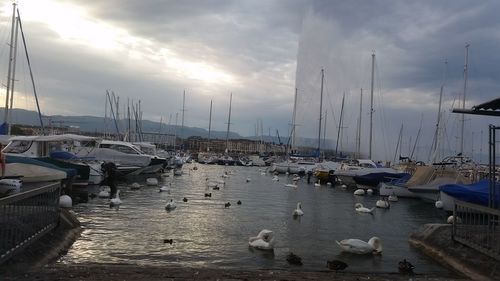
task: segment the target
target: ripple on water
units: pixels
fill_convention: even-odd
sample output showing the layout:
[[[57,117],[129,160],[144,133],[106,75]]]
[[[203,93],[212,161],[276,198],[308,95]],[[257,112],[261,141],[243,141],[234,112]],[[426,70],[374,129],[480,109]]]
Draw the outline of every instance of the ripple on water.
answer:
[[[161,184],[170,185],[170,193],[159,192],[159,186],[145,186],[145,178],[132,180],[144,185],[138,190],[131,190],[129,183],[119,186],[123,203],[119,210],[109,208],[108,200],[96,198],[74,207],[85,231],[59,263],[124,263],[144,265],[173,265],[253,269],[272,268],[297,270],[286,262],[286,255],[291,251],[302,257],[302,270],[326,270],[326,260],[339,259],[349,264],[349,271],[362,272],[397,272],[398,261],[405,258],[415,264],[417,273],[433,273],[446,274],[450,273],[408,245],[409,234],[425,223],[443,222],[444,215],[430,205],[415,199],[404,199],[392,204],[390,209],[376,209],[373,214],[359,214],[354,209],[354,204],[360,202],[367,207],[374,207],[379,196],[353,196],[352,191],[324,186],[317,188],[303,180],[299,181],[298,188],[285,187],[290,178],[281,174],[279,182],[273,181],[270,174],[262,175],[257,167],[228,167],[213,165],[197,165],[199,169],[180,176],[159,179]],[[381,256],[343,254],[334,241],[349,238],[358,238],[366,241],[374,235],[382,239],[384,250]],[[275,232],[276,246],[273,252],[255,250],[248,247],[248,238],[257,235],[264,227]],[[207,187],[207,179],[214,180],[225,180],[225,186],[216,191]],[[304,216],[294,220],[292,213],[297,203],[301,201]],[[169,212],[165,211],[165,205],[171,198],[176,202],[178,208]],[[225,170],[231,172],[228,178],[220,177]],[[164,239],[173,239],[173,244],[164,243]],[[207,198],[203,194],[211,192],[213,197]],[[223,206],[226,202],[232,203],[228,209]],[[185,196],[189,202],[181,202]],[[239,200],[243,201],[241,205],[235,204]],[[246,182],[247,177],[251,178],[251,182]],[[186,172],[190,165],[185,165]]]

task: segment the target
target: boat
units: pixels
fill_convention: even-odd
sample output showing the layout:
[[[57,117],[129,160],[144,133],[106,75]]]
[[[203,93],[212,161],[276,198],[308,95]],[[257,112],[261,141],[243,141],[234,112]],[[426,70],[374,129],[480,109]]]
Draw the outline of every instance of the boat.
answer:
[[[488,179],[484,179],[472,184],[446,184],[439,186],[440,196],[439,194],[439,199],[442,203],[442,207],[444,211],[452,212],[454,208],[454,200],[458,200],[483,206],[488,206],[490,190],[490,183]],[[495,186],[495,194],[500,194],[500,183],[496,181]],[[497,196],[494,200],[494,204],[498,207],[499,201]]]

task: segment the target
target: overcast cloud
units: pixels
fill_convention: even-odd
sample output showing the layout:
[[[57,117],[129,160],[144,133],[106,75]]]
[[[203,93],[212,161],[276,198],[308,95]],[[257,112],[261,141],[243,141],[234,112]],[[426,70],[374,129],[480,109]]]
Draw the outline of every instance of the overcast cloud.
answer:
[[[325,81],[323,110],[327,110],[327,139],[336,140],[342,93],[346,94],[341,148],[353,150],[359,109],[359,92],[363,87],[362,151],[368,153],[370,75],[372,50],[376,55],[374,133],[374,159],[392,159],[400,126],[404,123],[406,155],[416,138],[421,121],[423,125],[417,152],[422,161],[427,156],[436,120],[440,86],[443,82],[444,60],[448,61],[443,107],[446,123],[446,149],[457,152],[458,115],[449,113],[453,106],[457,107],[463,88],[464,43],[469,42],[469,83],[466,107],[497,98],[500,91],[500,58],[497,51],[500,41],[500,21],[495,13],[500,9],[498,1],[263,1],[215,1],[136,1],[122,0],[100,1],[81,1],[19,0],[19,7],[33,67],[43,114],[83,115],[104,116],[105,89],[113,90],[125,104],[127,99],[137,102],[140,98],[145,119],[173,123],[182,106],[182,92],[186,91],[186,126],[207,128],[210,99],[214,101],[212,129],[225,131],[229,101],[229,93],[233,92],[232,130],[245,136],[252,135],[258,118],[262,120],[265,134],[270,130],[285,135],[289,132],[296,86],[298,90],[297,134],[316,139],[318,132],[320,81],[321,68],[325,68]],[[486,152],[487,124],[498,122],[494,119],[471,116],[466,121],[466,153]],[[15,107],[35,109],[25,59],[20,54],[18,61]],[[7,69],[8,47],[12,6],[10,1],[3,1],[0,23],[1,58],[0,79],[5,85]],[[479,137],[482,129],[484,133],[482,144]],[[0,92],[0,101],[6,93]]]

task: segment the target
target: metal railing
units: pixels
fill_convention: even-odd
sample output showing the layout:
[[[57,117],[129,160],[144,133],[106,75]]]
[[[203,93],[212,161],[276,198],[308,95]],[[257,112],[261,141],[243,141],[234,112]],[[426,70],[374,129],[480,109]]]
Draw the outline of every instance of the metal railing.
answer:
[[[454,216],[455,220],[452,227],[452,239],[470,247],[498,260],[500,260],[500,210],[457,200],[455,200],[453,216]]]
[[[0,264],[4,262],[38,239],[57,225],[59,220],[59,198],[61,190],[61,182],[53,182],[41,187],[0,199]]]

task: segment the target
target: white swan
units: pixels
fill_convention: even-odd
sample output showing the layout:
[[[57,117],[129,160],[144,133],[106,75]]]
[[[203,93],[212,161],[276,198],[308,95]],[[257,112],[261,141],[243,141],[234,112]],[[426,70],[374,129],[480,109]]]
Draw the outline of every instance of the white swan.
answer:
[[[109,191],[109,187],[107,186],[103,186],[102,185],[101,190],[98,194],[98,197],[101,198],[109,198],[110,194]]]
[[[293,184],[285,184],[286,188],[287,187],[297,188],[298,187],[295,183]]]
[[[250,182],[251,180],[250,176],[249,178],[248,176],[246,179],[246,182]]]
[[[304,214],[301,208],[301,203],[299,202],[297,203],[297,207],[293,212],[293,216],[302,216]]]
[[[381,208],[390,208],[390,204],[388,200],[385,198],[383,199],[381,199],[376,202],[376,207]]]
[[[370,195],[373,194],[373,189],[370,188],[366,190],[366,193]]]
[[[398,197],[393,193],[388,197],[388,200],[392,202],[396,202],[398,201]]]
[[[119,189],[116,193],[115,198],[110,199],[110,208],[117,207],[115,208],[119,208],[119,206],[120,206],[122,202],[119,196],[120,191]]]
[[[320,187],[321,185],[320,180],[319,180],[315,183],[314,184],[315,187]]]
[[[292,178],[293,181],[297,181],[301,179],[300,176],[296,175]]]
[[[159,192],[166,192],[170,193],[170,190],[168,186],[164,185],[160,187]],[[171,186],[171,183],[168,185]]]
[[[168,211],[174,210],[176,207],[176,205],[174,201],[173,200],[172,198],[166,205],[165,208]]]
[[[147,178],[146,180],[146,184],[149,186],[157,186],[158,184],[158,179],[156,178]]]
[[[363,241],[359,239],[345,239],[341,241],[336,241],[342,250],[348,252],[356,254],[366,254],[370,253],[377,254],[382,254],[382,244],[380,238],[376,237],[372,237],[368,242]]]
[[[354,191],[354,195],[363,195],[365,194],[365,190],[363,189],[358,189]]]
[[[272,180],[275,181],[279,181],[279,177],[276,175],[274,176],[273,176]]]
[[[364,213],[372,213],[375,208],[376,207],[371,207],[373,208],[369,209],[365,207],[360,203],[356,203],[355,205],[355,209],[357,212]]]
[[[273,250],[275,241],[274,240],[274,236],[272,231],[265,229],[261,231],[260,231],[258,235],[255,237],[250,237],[249,240],[249,246],[250,246],[257,249],[264,250]]]
[[[141,187],[139,183],[135,182],[130,185],[131,190],[137,190],[141,188],[139,187]]]
[[[439,200],[435,202],[435,206],[436,208],[441,209],[443,208],[443,202],[440,200]]]

